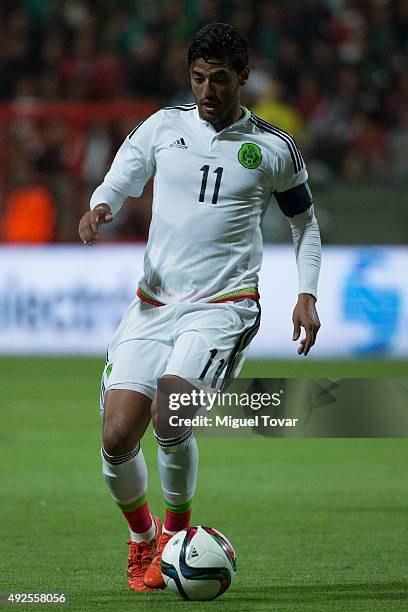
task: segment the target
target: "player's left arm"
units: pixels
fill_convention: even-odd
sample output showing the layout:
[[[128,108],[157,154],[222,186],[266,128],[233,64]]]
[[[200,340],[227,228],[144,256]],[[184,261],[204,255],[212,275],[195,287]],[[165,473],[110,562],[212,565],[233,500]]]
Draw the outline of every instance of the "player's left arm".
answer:
[[[305,331],[305,338],[302,339],[298,348],[298,354],[306,356],[315,342],[320,326],[320,320],[316,309],[317,289],[321,260],[321,244],[319,228],[312,204],[307,210],[292,217],[288,217],[289,224],[291,229],[297,264],[299,285],[298,294],[298,300],[292,315],[293,327],[293,341],[297,341],[300,336],[302,326]]]
[[[321,244],[319,227],[314,211],[314,205],[311,193],[307,183],[307,173],[305,168],[296,174],[287,172],[283,177],[283,185],[291,187],[282,191],[275,191],[274,195],[280,208],[287,218],[291,229],[298,272],[298,300],[293,311],[292,319],[293,323],[293,340],[297,341],[301,334],[301,328],[305,329],[305,337],[301,340],[297,354],[307,356],[311,348],[315,344],[320,325],[319,317],[316,309],[317,291],[321,260]]]

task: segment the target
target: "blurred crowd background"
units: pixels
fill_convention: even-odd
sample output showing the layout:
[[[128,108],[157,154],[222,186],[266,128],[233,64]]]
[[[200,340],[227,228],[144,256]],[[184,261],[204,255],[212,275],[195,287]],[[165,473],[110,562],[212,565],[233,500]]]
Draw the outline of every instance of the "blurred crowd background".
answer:
[[[2,0],[0,6],[0,186],[1,238],[4,243],[77,241],[76,230],[79,217],[87,208],[90,194],[102,179],[120,143],[139,119],[163,105],[192,102],[185,51],[192,34],[202,25],[219,20],[230,23],[247,35],[251,50],[251,74],[242,100],[256,113],[294,135],[306,161],[325,243],[402,243],[407,241],[408,131],[408,0],[162,0]],[[105,235],[108,240],[145,240],[149,224],[151,189],[148,185],[144,197],[123,209]],[[264,233],[266,241],[288,240],[286,224],[277,211],[271,210],[266,218]]]

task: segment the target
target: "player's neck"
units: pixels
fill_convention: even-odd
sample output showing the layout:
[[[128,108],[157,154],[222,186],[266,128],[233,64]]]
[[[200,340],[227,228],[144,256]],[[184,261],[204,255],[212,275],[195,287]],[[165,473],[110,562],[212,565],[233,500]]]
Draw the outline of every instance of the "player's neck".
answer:
[[[229,114],[220,121],[217,121],[212,124],[215,130],[219,132],[229,126],[236,122],[243,117],[245,112],[241,106],[239,102],[237,106],[238,107],[234,107]]]

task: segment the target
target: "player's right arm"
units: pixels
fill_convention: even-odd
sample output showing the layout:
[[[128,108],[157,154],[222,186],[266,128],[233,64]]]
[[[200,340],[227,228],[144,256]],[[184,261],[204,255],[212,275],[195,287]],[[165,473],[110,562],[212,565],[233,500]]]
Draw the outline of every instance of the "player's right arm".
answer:
[[[84,244],[92,246],[96,241],[99,235],[99,226],[103,223],[108,223],[112,221],[113,215],[109,204],[105,202],[106,203],[99,203],[94,209],[87,212],[83,215],[79,223],[78,233]]]
[[[119,149],[110,168],[102,184],[97,187],[92,196],[90,202],[91,210],[84,214],[79,223],[79,235],[84,244],[93,245],[98,238],[100,224],[109,223],[120,209],[128,196],[139,197],[143,191],[145,185],[155,170],[155,137],[162,119],[162,112],[158,111],[147,119],[139,124],[126,138]]]

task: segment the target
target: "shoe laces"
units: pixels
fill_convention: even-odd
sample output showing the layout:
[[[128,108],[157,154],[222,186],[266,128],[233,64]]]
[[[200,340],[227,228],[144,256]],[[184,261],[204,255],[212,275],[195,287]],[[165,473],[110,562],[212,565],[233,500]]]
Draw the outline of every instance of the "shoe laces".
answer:
[[[130,546],[129,558],[128,565],[128,569],[133,572],[142,569],[144,570],[146,565],[150,564],[152,560],[153,556],[154,548],[151,542],[134,542],[130,540],[128,543]]]
[[[162,533],[159,538],[158,544],[157,546],[155,559],[155,561],[159,555],[159,560],[167,543],[171,538],[172,537],[171,535],[166,533]]]

